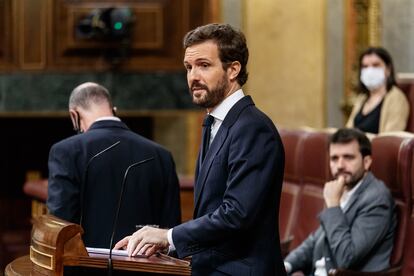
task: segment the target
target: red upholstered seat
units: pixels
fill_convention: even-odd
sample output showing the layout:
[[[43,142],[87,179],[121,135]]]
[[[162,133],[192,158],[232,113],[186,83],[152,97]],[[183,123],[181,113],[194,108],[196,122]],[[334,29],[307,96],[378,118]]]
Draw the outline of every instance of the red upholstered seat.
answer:
[[[402,263],[403,252],[406,235],[408,220],[411,208],[410,204],[411,200],[410,191],[410,176],[412,153],[414,145],[414,140],[405,137],[391,136],[378,136],[372,140],[372,151],[373,163],[371,169],[373,173],[387,185],[390,190],[397,205],[398,219],[398,224],[391,261],[391,265],[395,266]]]
[[[409,103],[410,108],[408,122],[407,121],[406,131],[410,132],[414,132],[414,83],[410,82],[402,82],[398,84],[398,85],[402,91],[403,91],[407,98]]]
[[[279,226],[280,236],[282,241],[286,241],[293,237],[293,228],[297,215],[299,203],[300,187],[297,183],[284,181],[282,189],[282,193],[281,198],[279,216]]]
[[[300,165],[302,172],[302,182],[305,184],[312,185],[323,188],[324,184],[330,179],[329,158],[328,150],[330,134],[326,132],[310,132],[308,134],[303,142],[303,147],[302,152],[300,158]]]
[[[292,249],[298,245],[313,231],[318,227],[319,223],[317,216],[324,207],[324,201],[322,192],[324,184],[330,178],[329,167],[329,160],[327,151],[328,147],[329,134],[325,132],[302,130],[288,130],[282,129],[280,132],[285,149],[285,174],[279,214],[279,222],[282,241],[294,237],[289,247]]]
[[[414,150],[410,151],[412,152],[407,152],[408,155],[412,155],[409,158],[410,162],[407,162],[407,168],[409,171],[409,179],[405,180],[410,184],[411,199],[410,200],[411,207],[410,210],[410,215],[408,219],[408,224],[406,236],[406,239],[404,243],[403,260],[403,265],[402,274],[403,276],[408,275],[414,275]]]
[[[300,162],[299,161],[301,157],[302,153],[302,142],[308,134],[308,132],[304,130],[293,130],[281,129],[280,134],[283,144],[285,152],[285,161],[284,180],[296,183],[300,181],[301,168],[298,167]]]
[[[298,167],[300,157],[302,141],[307,134],[304,130],[293,130],[281,129],[280,133],[284,147],[285,153],[285,162],[284,181],[282,189],[281,199],[279,213],[279,224],[280,236],[282,241],[288,241],[292,235],[293,224],[296,218],[298,208],[300,187],[300,170]],[[290,243],[282,246],[290,247]]]
[[[301,172],[301,177],[300,181],[301,185],[301,189],[299,202],[297,216],[293,225],[293,238],[291,249],[297,246],[312,232],[319,226],[318,215],[324,207],[323,191],[324,183],[330,179],[328,147],[329,139],[329,134],[325,132],[308,132],[303,139],[298,160],[298,167]]]

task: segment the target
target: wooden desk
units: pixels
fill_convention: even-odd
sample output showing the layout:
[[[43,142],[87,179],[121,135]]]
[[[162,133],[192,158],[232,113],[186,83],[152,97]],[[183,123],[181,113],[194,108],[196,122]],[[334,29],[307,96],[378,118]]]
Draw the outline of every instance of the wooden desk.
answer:
[[[133,258],[117,256],[112,256],[113,262],[114,270],[121,270],[151,273],[161,275],[191,275],[191,271],[188,262],[179,260],[163,255],[154,256],[147,259],[145,258]],[[28,254],[15,260],[6,266],[5,273],[6,276],[29,275],[45,275],[40,271],[36,271]],[[68,266],[72,266],[89,267],[107,269],[108,255],[96,254],[90,254],[90,257],[75,257],[65,258],[64,262]]]
[[[5,274],[6,276],[25,275],[30,275],[30,274],[32,270],[32,264],[28,255],[15,259],[12,263],[8,264],[5,270]]]
[[[9,264],[6,268],[5,273],[10,276],[21,275],[27,275],[60,276],[64,274],[64,268],[71,267],[106,269],[108,262],[108,254],[88,254],[84,245],[81,239],[82,229],[79,225],[67,222],[50,215],[44,215],[36,218],[33,226],[31,238],[30,255],[18,258]],[[181,260],[162,254],[156,254],[148,258],[133,258],[125,256],[112,255],[112,263],[115,271],[128,271],[168,275],[191,275],[191,269],[188,261]]]

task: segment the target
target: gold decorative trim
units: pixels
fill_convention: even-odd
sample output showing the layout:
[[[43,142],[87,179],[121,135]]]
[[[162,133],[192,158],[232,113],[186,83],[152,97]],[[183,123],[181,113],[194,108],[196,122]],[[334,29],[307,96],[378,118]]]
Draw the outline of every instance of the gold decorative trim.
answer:
[[[35,264],[39,266],[49,270],[53,270],[55,263],[54,256],[49,254],[47,254],[36,249],[32,246],[30,246],[30,260]],[[37,257],[39,256],[39,255],[46,258],[46,259],[50,260],[50,264],[45,264],[40,262]]]
[[[36,243],[36,244],[46,248],[48,248],[52,250],[56,250],[56,247],[49,245],[38,240],[34,237],[32,238],[32,242]],[[31,246],[33,246],[32,244]]]
[[[381,35],[381,29],[380,18],[381,20],[380,4],[379,0],[369,0],[368,17],[368,42],[370,46],[378,46],[382,43],[380,41]]]

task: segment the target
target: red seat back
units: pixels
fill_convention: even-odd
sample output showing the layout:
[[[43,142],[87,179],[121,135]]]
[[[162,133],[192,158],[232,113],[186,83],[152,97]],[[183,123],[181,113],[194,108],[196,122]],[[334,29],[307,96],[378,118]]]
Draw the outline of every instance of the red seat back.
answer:
[[[403,91],[407,98],[409,103],[410,108],[408,122],[407,121],[406,131],[410,132],[414,132],[414,83],[407,82],[403,82],[398,85],[402,91]]]
[[[405,137],[391,136],[378,136],[372,140],[372,153],[373,161],[371,169],[374,175],[385,183],[390,190],[397,206],[398,225],[395,235],[393,252],[391,258],[391,265],[395,266],[402,263],[404,245],[406,241],[406,235],[408,220],[410,213],[410,204],[411,200],[410,189],[410,181],[412,152],[414,145],[414,140]]]
[[[291,236],[294,222],[296,220],[299,200],[301,172],[298,166],[301,153],[302,142],[307,133],[302,130],[293,130],[281,129],[280,132],[285,151],[285,161],[284,184],[283,182],[279,214],[279,228],[282,241],[286,240]]]
[[[328,149],[329,139],[329,134],[325,132],[308,132],[302,141],[300,157],[298,160],[298,167],[301,172],[301,190],[299,198],[300,198],[298,206],[297,216],[293,228],[294,241],[293,239],[291,249],[297,246],[312,232],[319,226],[318,214],[324,209],[323,189],[324,185],[330,178]]]
[[[412,151],[407,153],[412,156],[410,156],[410,164],[407,164],[407,167],[409,167],[409,174],[407,174],[407,181],[410,185],[411,198],[410,203],[410,215],[408,219],[408,225],[404,250],[402,275],[414,275],[414,151],[412,148]]]

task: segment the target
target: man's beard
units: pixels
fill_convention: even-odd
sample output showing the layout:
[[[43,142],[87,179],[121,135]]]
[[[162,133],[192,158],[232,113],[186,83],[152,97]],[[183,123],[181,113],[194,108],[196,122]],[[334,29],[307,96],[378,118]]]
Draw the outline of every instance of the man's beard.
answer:
[[[345,186],[346,186],[348,190],[350,190],[357,185],[359,181],[363,178],[365,174],[365,170],[361,170],[363,171],[358,171],[357,173],[353,174],[344,171],[340,171],[335,174],[334,178],[337,179],[342,173],[342,175],[344,174],[350,176],[350,178],[348,182],[346,179],[345,177]]]
[[[217,106],[225,97],[225,96],[229,89],[229,85],[227,80],[227,76],[224,74],[222,78],[212,90],[211,90],[205,85],[201,84],[197,82],[193,82],[190,89],[190,95],[191,93],[193,103],[200,106],[204,108],[211,108]],[[194,88],[205,89],[205,93],[200,97],[194,97],[193,94],[192,89]]]

